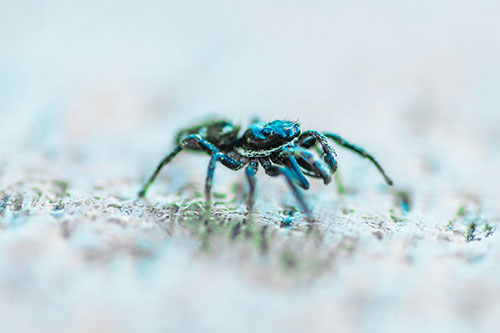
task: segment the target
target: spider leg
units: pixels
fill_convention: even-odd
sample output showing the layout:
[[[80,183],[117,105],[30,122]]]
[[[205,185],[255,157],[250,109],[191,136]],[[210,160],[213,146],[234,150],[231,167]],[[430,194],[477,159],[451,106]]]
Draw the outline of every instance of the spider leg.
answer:
[[[304,138],[300,145],[300,146],[305,148],[308,149],[312,147],[316,143],[316,139],[314,137],[310,136],[305,138]]]
[[[285,152],[293,155],[300,165],[305,170],[301,170],[303,174],[313,177],[318,178],[322,178],[325,184],[329,183],[331,179],[331,174],[326,165],[322,161],[318,160],[316,156],[305,148],[298,146],[285,148],[284,151]]]
[[[255,176],[258,169],[258,165],[257,161],[251,161],[247,167],[245,171],[246,171],[246,175],[249,186],[249,190],[247,203],[247,207],[248,215],[251,216],[253,211],[253,208],[255,200],[255,187],[256,181]]]
[[[179,145],[176,148],[161,161],[154,172],[150,177],[147,182],[138,194],[139,198],[144,198],[148,189],[150,186],[155,180],[161,169],[171,161],[182,149]]]
[[[225,154],[226,153],[216,152],[211,157],[208,167],[206,180],[205,187],[205,207],[209,209],[211,202],[211,190],[213,183],[214,172],[216,167],[216,162],[219,161],[224,165],[232,170],[239,170],[246,164],[242,162],[234,159]]]
[[[309,131],[303,132],[298,141],[300,143],[297,145],[301,146],[306,145],[303,147],[308,148],[312,146],[317,142],[321,145],[324,155],[324,159],[330,168],[331,174],[334,174],[337,168],[337,163],[336,159],[337,155],[334,148],[329,144],[327,137],[318,131],[311,130]],[[309,139],[312,137],[314,139]]]
[[[294,149],[289,147],[281,150],[278,156],[270,159],[275,163],[284,165],[295,174],[294,179],[301,188],[305,189],[309,189],[310,185],[308,181],[301,170],[296,158],[294,155]]]
[[[338,144],[350,150],[371,161],[382,175],[384,177],[385,181],[388,185],[393,185],[393,181],[389,178],[382,167],[371,154],[370,154],[363,149],[353,144],[348,142],[338,135],[330,133],[324,132],[323,135],[333,140]]]
[[[145,197],[147,191],[150,186],[155,180],[161,169],[166,165],[183,149],[187,148],[196,147],[212,155],[217,152],[217,149],[210,143],[197,134],[193,134],[186,137],[182,141],[177,147],[160,162],[154,172],[150,177],[147,182],[138,194],[139,197],[141,198]]]
[[[296,174],[291,170],[285,167],[274,165],[267,159],[261,157],[260,161],[266,173],[267,174],[272,177],[276,177],[282,175],[286,178],[287,182],[295,197],[302,209],[305,213],[309,221],[312,222],[313,220],[311,212],[307,203],[301,192],[299,190],[296,184],[297,178]]]

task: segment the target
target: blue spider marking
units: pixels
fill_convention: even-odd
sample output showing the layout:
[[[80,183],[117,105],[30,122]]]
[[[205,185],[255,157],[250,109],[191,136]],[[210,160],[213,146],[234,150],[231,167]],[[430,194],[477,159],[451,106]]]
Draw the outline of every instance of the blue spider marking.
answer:
[[[252,134],[256,139],[265,140],[271,135],[275,135],[284,139],[290,139],[295,137],[300,133],[300,129],[297,123],[286,121],[277,120],[267,123],[257,123],[250,126],[249,128]]]

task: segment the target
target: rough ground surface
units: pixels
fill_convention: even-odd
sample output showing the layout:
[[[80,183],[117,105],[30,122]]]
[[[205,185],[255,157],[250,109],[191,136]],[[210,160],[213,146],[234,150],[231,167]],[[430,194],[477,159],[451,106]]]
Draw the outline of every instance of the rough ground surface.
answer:
[[[406,187],[386,188],[382,179],[368,162],[352,158],[351,169],[340,168],[345,188],[341,194],[335,184],[325,187],[317,181],[306,194],[314,207],[317,223],[309,230],[283,180],[269,178],[259,172],[256,222],[250,225],[242,223],[246,189],[243,174],[217,169],[214,197],[215,208],[208,224],[199,222],[203,212],[201,193],[207,157],[184,154],[166,169],[145,200],[137,200],[136,193],[146,176],[155,166],[144,163],[143,171],[134,171],[134,152],[113,162],[100,156],[98,146],[90,146],[97,158],[84,158],[64,147],[60,152],[19,155],[3,163],[0,169],[0,300],[1,325],[11,330],[36,331],[40,329],[82,331],[140,331],[147,330],[300,331],[311,327],[320,332],[335,329],[370,331],[418,330],[423,321],[431,330],[486,331],[497,326],[500,306],[500,261],[498,190],[477,178],[459,184],[445,181],[449,178],[435,166],[420,176],[402,169],[394,180],[407,183]],[[484,172],[500,167],[486,162]],[[455,165],[436,159],[441,168]],[[386,158],[385,165],[391,165],[391,158]]]
[[[499,97],[500,7],[497,1],[390,1],[376,2],[336,1],[84,1],[49,0],[30,3],[23,1],[0,1],[0,43],[0,332],[299,332],[306,331],[327,332],[492,332],[500,328],[500,101]],[[393,188],[387,187],[371,163],[339,148],[339,173],[344,189],[314,181],[306,194],[317,221],[310,231],[284,181],[258,173],[255,223],[243,224],[246,185],[243,174],[217,168],[214,185],[214,210],[208,223],[200,223],[207,156],[181,154],[164,170],[143,201],[135,196],[162,156],[170,150],[175,131],[215,111],[247,127],[250,118],[301,120],[303,129],[327,130],[339,133],[373,153],[396,182]]]

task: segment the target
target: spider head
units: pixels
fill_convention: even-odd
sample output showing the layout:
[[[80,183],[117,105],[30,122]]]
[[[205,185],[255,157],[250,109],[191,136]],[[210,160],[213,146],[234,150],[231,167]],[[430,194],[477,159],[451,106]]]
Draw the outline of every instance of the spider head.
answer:
[[[292,141],[300,135],[300,125],[297,123],[288,121],[277,120],[267,123],[256,123],[251,125],[245,132],[240,140],[240,147],[250,154],[254,155],[274,150]]]

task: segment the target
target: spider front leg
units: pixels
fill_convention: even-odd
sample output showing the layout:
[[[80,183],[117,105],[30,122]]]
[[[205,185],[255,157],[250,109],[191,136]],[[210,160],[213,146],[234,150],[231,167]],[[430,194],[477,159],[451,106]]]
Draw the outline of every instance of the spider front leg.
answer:
[[[389,178],[382,167],[371,154],[370,154],[363,149],[353,144],[348,142],[338,135],[330,133],[324,132],[323,135],[333,140],[338,144],[350,150],[371,161],[382,175],[386,183],[391,186],[393,185],[393,181]]]
[[[147,182],[142,189],[138,192],[138,196],[141,198],[145,197],[147,191],[150,186],[155,180],[161,169],[166,165],[183,149],[187,148],[187,146],[196,146],[200,149],[210,154],[214,154],[217,150],[213,145],[199,135],[197,134],[193,134],[186,137],[182,141],[177,147],[160,162],[154,172],[150,177]]]
[[[215,152],[211,157],[208,167],[206,180],[205,187],[205,205],[207,212],[211,205],[211,190],[213,182],[214,173],[216,166],[217,161],[219,161],[224,165],[232,170],[239,170],[246,164],[242,162],[232,158],[226,154],[219,152]]]
[[[295,173],[291,170],[285,167],[278,166],[274,165],[267,159],[259,159],[265,171],[269,176],[276,177],[280,175],[284,176],[292,192],[302,209],[306,215],[309,222],[314,222],[310,209],[306,201],[295,182],[298,181]]]
[[[280,153],[276,157],[271,157],[271,161],[274,163],[284,165],[291,171],[294,173],[294,180],[296,181],[297,185],[304,189],[309,189],[310,185],[308,181],[304,175],[295,157],[294,152],[294,148],[288,147],[282,149]]]
[[[298,140],[298,146],[301,146],[305,148],[308,148],[312,146],[317,142],[321,145],[324,155],[324,159],[330,168],[331,174],[334,174],[337,168],[337,163],[336,159],[337,155],[334,148],[329,144],[327,137],[318,131],[311,130],[302,133]]]
[[[313,154],[305,148],[296,146],[284,148],[281,154],[288,155],[292,155],[293,159],[297,161],[304,170],[298,170],[302,173],[312,177],[318,178],[322,178],[325,184],[329,183],[331,179],[331,175],[330,171],[326,165]]]

